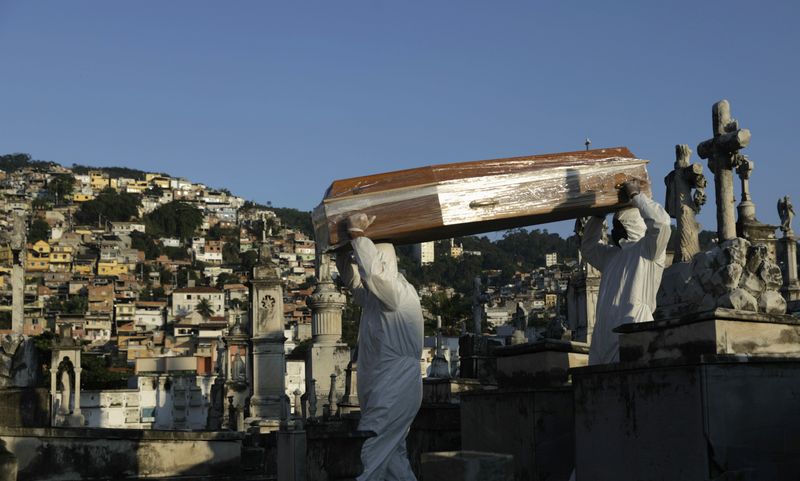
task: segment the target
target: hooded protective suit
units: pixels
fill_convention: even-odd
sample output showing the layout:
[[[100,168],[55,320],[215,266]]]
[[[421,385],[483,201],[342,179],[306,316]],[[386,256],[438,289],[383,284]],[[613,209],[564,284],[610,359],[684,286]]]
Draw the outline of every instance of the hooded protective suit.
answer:
[[[615,217],[627,230],[627,239],[620,240],[620,247],[608,245],[601,241],[603,233],[603,219],[592,217],[586,224],[580,251],[585,259],[602,273],[602,277],[597,302],[596,318],[590,346],[589,364],[605,364],[619,361],[619,337],[612,330],[622,324],[654,320],[652,314],[656,307],[656,297],[661,281],[666,259],[666,250],[670,235],[670,218],[662,206],[643,194],[635,195],[631,202],[632,207],[618,212]]]
[[[362,307],[358,341],[358,374],[357,385],[361,414],[359,429],[375,431],[377,436],[366,441],[362,449],[363,474],[357,480],[416,480],[411,468],[406,451],[406,436],[421,404],[422,388],[420,361],[423,344],[423,317],[417,292],[398,271],[396,254],[391,244],[375,244],[365,236],[351,240],[358,269],[350,263],[337,261],[342,280],[352,290],[355,302]]]

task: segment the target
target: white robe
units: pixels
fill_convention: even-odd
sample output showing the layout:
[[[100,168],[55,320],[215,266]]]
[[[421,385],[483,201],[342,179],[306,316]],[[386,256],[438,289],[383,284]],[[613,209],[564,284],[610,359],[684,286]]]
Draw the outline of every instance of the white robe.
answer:
[[[397,480],[415,480],[406,452],[406,436],[421,404],[422,388],[420,361],[423,344],[423,317],[417,292],[397,270],[397,259],[392,244],[375,244],[365,236],[351,241],[358,271],[348,262],[337,261],[342,279],[352,290],[355,302],[362,307],[358,341],[358,394],[361,411],[359,429],[375,431],[377,436],[366,441],[362,450],[363,474],[356,479],[360,481]]]
[[[628,236],[619,247],[608,245],[601,241],[603,225],[602,219],[593,217],[586,224],[580,251],[585,259],[602,273],[602,277],[597,302],[596,319],[590,346],[589,365],[619,362],[619,335],[612,330],[622,324],[654,320],[652,314],[656,307],[656,297],[661,281],[666,259],[666,250],[670,235],[670,218],[662,206],[642,193],[634,197],[630,204],[636,208],[627,209],[617,214],[618,220],[625,226]]]

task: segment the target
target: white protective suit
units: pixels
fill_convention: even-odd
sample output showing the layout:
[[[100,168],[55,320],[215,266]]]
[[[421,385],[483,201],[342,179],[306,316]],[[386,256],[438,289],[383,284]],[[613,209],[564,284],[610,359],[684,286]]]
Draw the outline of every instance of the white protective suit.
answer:
[[[423,319],[417,290],[398,272],[396,255],[392,244],[375,244],[365,236],[351,240],[358,269],[350,263],[337,262],[343,281],[352,290],[355,302],[362,307],[358,339],[358,374],[357,385],[361,414],[359,429],[375,431],[377,436],[366,441],[361,454],[364,471],[357,479],[361,481],[400,480],[417,480],[411,469],[406,450],[406,436],[421,404],[422,388],[420,361],[423,345]]]
[[[627,238],[620,241],[620,247],[608,245],[602,242],[603,220],[595,217],[590,218],[585,227],[581,250],[583,257],[602,273],[602,277],[597,302],[596,318],[590,346],[589,365],[619,362],[619,335],[612,329],[627,323],[653,321],[652,314],[656,307],[656,297],[661,281],[666,259],[666,250],[671,231],[670,218],[661,205],[643,194],[634,196],[630,204],[636,208],[625,209],[614,215],[627,230]]]

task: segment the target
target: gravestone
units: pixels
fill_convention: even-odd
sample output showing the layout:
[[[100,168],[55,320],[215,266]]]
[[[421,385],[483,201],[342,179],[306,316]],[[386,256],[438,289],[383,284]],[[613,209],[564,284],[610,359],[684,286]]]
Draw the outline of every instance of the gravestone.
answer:
[[[253,352],[253,394],[250,400],[250,418],[244,421],[264,434],[278,429],[284,394],[285,361],[284,348],[283,290],[278,268],[272,261],[269,249],[265,244],[261,246],[259,263],[253,268],[253,279],[251,283],[251,328]]]

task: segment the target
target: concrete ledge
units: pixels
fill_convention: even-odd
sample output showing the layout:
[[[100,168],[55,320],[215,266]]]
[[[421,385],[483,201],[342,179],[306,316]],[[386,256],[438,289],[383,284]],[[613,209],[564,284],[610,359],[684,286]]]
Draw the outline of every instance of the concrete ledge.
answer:
[[[32,480],[116,479],[161,478],[187,476],[198,478],[216,475],[227,475],[240,473],[243,434],[230,432],[190,432],[76,428],[1,428],[0,438],[18,459],[19,479]]]
[[[547,351],[560,352],[569,352],[589,354],[589,344],[583,342],[571,341],[566,341],[550,339],[545,340],[516,345],[498,347],[494,348],[493,353],[498,357],[514,356],[522,354],[543,352]]]
[[[555,340],[545,340],[532,343],[498,348],[494,351],[497,357],[497,383],[504,387],[518,385],[534,386],[563,385],[569,383],[569,369],[587,365],[589,348],[587,343]]]
[[[448,452],[422,453],[422,476],[424,480],[480,481],[506,481],[513,478],[512,469],[513,455],[470,451],[452,451]]]
[[[662,359],[681,359],[696,360],[705,355],[735,355],[800,357],[800,319],[784,315],[770,315],[724,309],[715,310],[675,319],[621,325],[615,331],[620,333],[620,358],[621,362],[640,361],[650,361]]]
[[[240,441],[245,438],[243,433],[227,431],[169,431],[147,430],[117,429],[89,428],[22,428],[0,427],[0,437],[32,437],[55,438],[111,439],[130,440],[196,441]]]
[[[712,320],[726,320],[745,321],[763,323],[774,323],[800,325],[800,318],[790,315],[778,315],[752,312],[723,308],[715,308],[717,309],[696,313],[688,313],[683,316],[646,322],[624,324],[614,329],[614,332],[623,333],[628,333],[658,329],[663,329],[681,325],[685,325]]]

